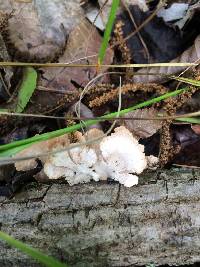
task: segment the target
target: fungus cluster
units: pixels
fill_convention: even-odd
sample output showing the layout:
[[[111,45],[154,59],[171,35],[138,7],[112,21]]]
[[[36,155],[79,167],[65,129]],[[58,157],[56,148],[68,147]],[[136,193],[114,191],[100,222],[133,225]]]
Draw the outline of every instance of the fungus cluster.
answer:
[[[144,146],[138,143],[138,140],[134,137],[130,131],[123,126],[114,129],[116,130],[109,136],[105,136],[97,143],[93,143],[90,145],[83,145],[73,148],[69,151],[63,151],[42,159],[44,167],[44,172],[48,177],[50,179],[58,179],[64,177],[70,185],[88,182],[92,180],[96,181],[103,180],[110,178],[128,187],[138,184],[138,174],[142,173],[146,168],[151,167],[157,163],[158,159],[152,156],[148,157],[144,155]],[[103,132],[98,129],[91,129],[85,134],[77,133],[77,139],[80,144],[85,141],[102,136]],[[66,145],[68,146],[70,142],[64,142],[63,145],[59,144],[57,137],[56,143],[53,147],[51,143],[51,149],[62,148]],[[16,164],[16,169],[21,170],[29,165],[26,161],[20,162],[20,166]],[[40,142],[38,145],[43,146]],[[28,151],[22,152],[27,154]],[[63,137],[61,137],[62,143],[63,141]]]

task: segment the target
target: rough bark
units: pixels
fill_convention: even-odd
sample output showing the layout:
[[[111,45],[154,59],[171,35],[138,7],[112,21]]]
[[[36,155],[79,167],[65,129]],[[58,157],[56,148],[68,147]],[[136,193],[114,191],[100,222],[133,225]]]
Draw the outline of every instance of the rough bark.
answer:
[[[125,188],[118,184],[92,183],[70,187],[66,184],[31,184],[25,188],[13,198],[9,200],[1,199],[0,220],[1,230],[6,232],[19,239],[67,263],[71,266],[137,266],[152,263],[159,265],[167,264],[174,265],[188,264],[200,261],[200,220],[199,216],[200,204],[200,172],[196,171],[172,169],[167,171],[147,173],[142,176],[140,185],[130,188]],[[40,266],[40,264],[33,262],[29,257],[10,247],[4,242],[0,241],[0,266]]]

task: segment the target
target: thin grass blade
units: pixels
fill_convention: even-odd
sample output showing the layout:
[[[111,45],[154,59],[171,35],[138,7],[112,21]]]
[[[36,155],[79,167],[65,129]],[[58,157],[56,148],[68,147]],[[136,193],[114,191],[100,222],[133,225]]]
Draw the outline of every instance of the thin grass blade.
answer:
[[[83,64],[63,63],[48,63],[20,62],[9,62],[5,61],[7,62],[0,62],[0,66],[5,67],[11,66],[14,67],[14,66],[17,67],[40,67],[45,68],[60,67],[77,68],[77,67],[81,68],[85,67],[90,68],[98,67],[98,64]],[[169,63],[171,62],[167,63],[161,63],[141,64],[116,64],[118,65],[112,64],[101,64],[101,67],[110,68],[140,68],[159,67],[166,67],[170,66],[177,67],[188,67],[197,66],[199,65],[195,63],[181,62],[177,62]]]
[[[195,86],[200,87],[200,81],[192,79],[190,79],[182,77],[175,77],[177,76],[173,77],[175,80],[188,84]]]
[[[100,50],[99,51],[98,60],[98,64],[101,65],[104,59],[107,47],[108,47],[108,43],[110,39],[111,34],[114,22],[116,15],[117,10],[120,2],[120,0],[113,0],[108,20],[104,34],[103,40],[101,44]]]
[[[5,241],[10,245],[20,250],[31,257],[32,258],[38,261],[48,267],[66,267],[68,266],[58,261],[52,257],[46,255],[40,252],[40,251],[25,244],[20,241],[17,240],[5,233],[1,231],[0,232],[0,239],[4,240]]]
[[[184,118],[177,118],[176,121],[180,121],[190,123],[196,124],[200,124],[200,118],[190,118],[186,117]]]

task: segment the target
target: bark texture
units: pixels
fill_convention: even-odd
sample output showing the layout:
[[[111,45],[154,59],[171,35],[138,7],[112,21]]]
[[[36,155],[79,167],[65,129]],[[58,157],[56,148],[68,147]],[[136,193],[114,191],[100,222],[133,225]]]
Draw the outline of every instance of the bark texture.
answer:
[[[1,230],[65,262],[72,266],[137,266],[152,263],[159,265],[167,264],[172,265],[188,264],[200,261],[200,219],[199,215],[200,207],[200,171],[195,171],[174,169],[169,171],[146,173],[140,180],[140,185],[130,188],[125,188],[116,184],[94,183],[70,187],[66,184],[31,184],[10,200],[0,199],[0,222]],[[0,241],[0,266],[41,266],[37,263],[32,261],[29,257],[10,247],[4,242]]]

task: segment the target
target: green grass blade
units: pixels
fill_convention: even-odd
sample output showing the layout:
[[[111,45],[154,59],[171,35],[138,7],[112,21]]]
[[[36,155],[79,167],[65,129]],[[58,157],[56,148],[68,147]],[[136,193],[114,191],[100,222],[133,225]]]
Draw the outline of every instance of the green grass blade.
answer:
[[[64,134],[72,132],[80,129],[82,125],[81,124],[77,124],[66,128],[57,130],[52,132],[46,133],[22,140],[3,145],[0,146],[0,157],[10,156],[13,155],[22,150],[29,145],[31,145],[36,142],[47,140],[51,138],[60,136]],[[189,89],[190,88],[183,88],[185,89],[181,89],[171,92],[167,93],[158,97],[145,101],[134,106],[120,111],[119,115],[122,116],[129,112],[133,111],[133,110],[149,106],[149,105],[160,102],[161,101],[170,97],[172,97],[182,93]],[[114,112],[103,116],[99,118],[105,119],[114,118],[118,115],[118,112]],[[97,120],[86,120],[83,124],[87,127],[91,125],[95,124],[99,121]]]
[[[187,117],[183,118],[177,118],[176,121],[186,122],[189,123],[200,124],[200,118],[190,118]]]
[[[14,155],[28,147],[29,147],[33,144],[37,142],[29,142],[29,143],[22,145],[13,147],[9,149],[7,149],[3,151],[0,152],[0,157],[9,157]]]
[[[102,64],[103,61],[105,56],[106,51],[111,34],[114,22],[116,15],[117,10],[120,2],[120,0],[113,0],[108,20],[104,34],[103,40],[101,44],[100,51],[99,49],[98,62],[100,64]]]
[[[52,257],[46,255],[42,253],[36,249],[29,246],[13,238],[5,233],[1,231],[0,232],[0,239],[4,240],[5,241],[10,245],[20,250],[31,257],[32,258],[38,261],[48,267],[66,267],[68,266],[58,261]]]
[[[177,76],[173,77],[175,80],[189,84],[195,86],[200,87],[200,81],[192,79],[185,78],[183,77],[175,77]]]
[[[24,71],[23,80],[20,86],[19,90],[17,107],[16,108],[16,112],[19,113],[23,112],[24,109],[28,103],[36,87],[37,79],[37,73],[35,69],[31,67],[26,67],[28,68],[24,68]]]

